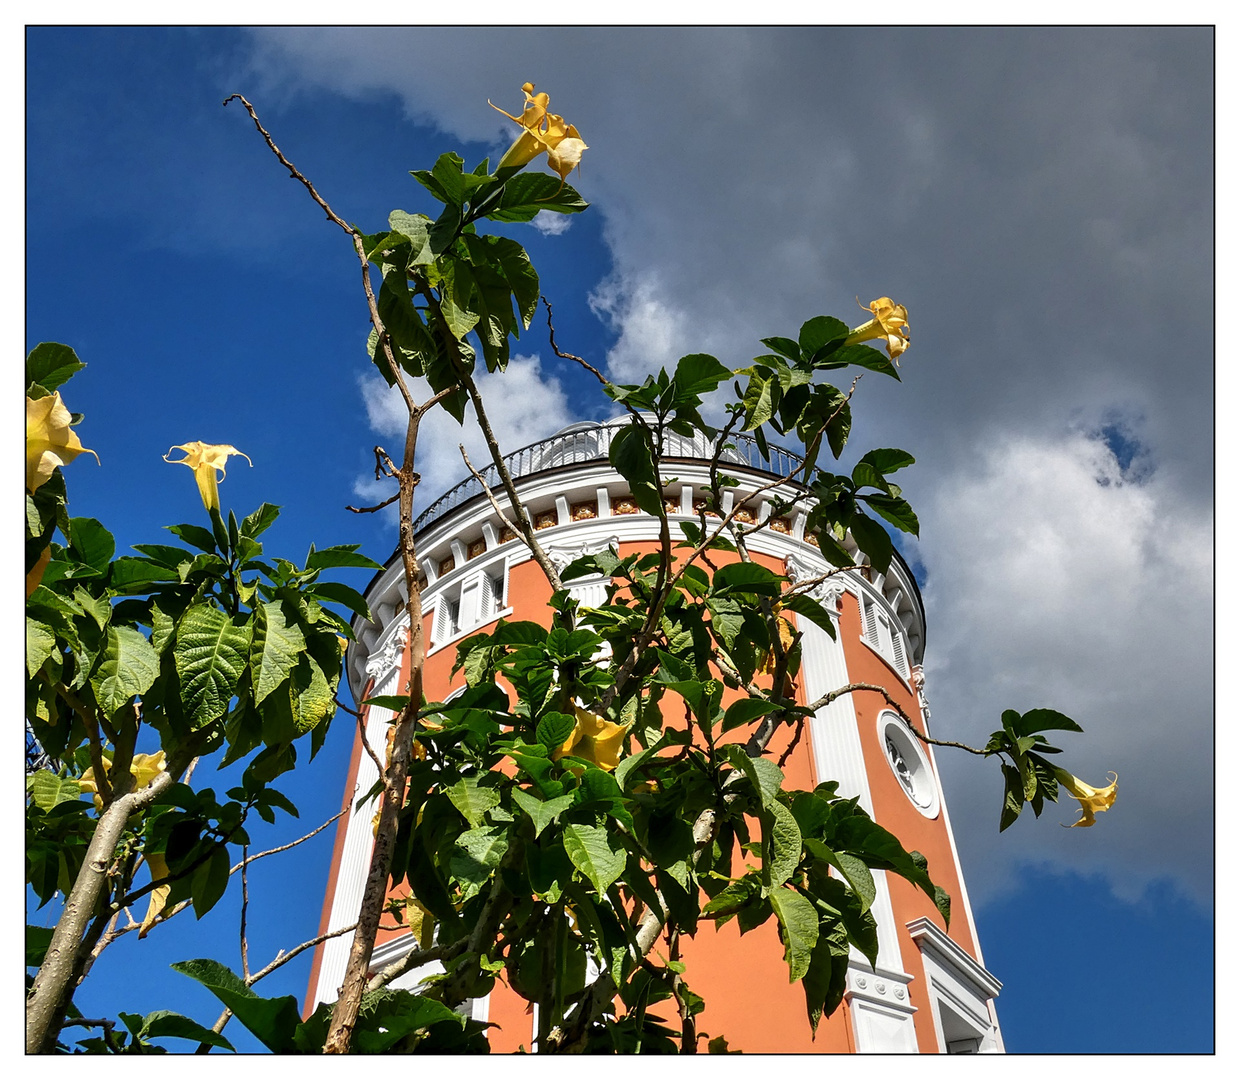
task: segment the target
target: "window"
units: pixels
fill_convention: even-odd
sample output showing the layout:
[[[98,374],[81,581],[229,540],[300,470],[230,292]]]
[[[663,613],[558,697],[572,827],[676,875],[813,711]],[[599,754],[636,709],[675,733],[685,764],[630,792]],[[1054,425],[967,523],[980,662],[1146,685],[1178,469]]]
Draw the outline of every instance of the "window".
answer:
[[[878,736],[889,766],[908,798],[922,815],[932,819],[938,816],[940,803],[937,784],[928,759],[917,740],[897,714],[884,710],[878,717]]]
[[[506,561],[501,558],[473,574],[468,574],[445,588],[435,600],[435,616],[432,632],[431,650],[438,649],[466,632],[491,621],[505,609],[507,572]]]
[[[897,622],[890,618],[889,614],[879,602],[863,592],[859,598],[862,621],[862,639],[887,661],[901,677],[907,679],[909,674],[903,627]]]
[[[504,576],[501,568],[499,575],[484,574],[481,584],[482,591],[481,598],[481,618],[484,622],[491,616],[504,609]]]
[[[941,1051],[950,1054],[970,1054],[1003,1052],[1003,1045],[991,1003],[1003,985],[930,919],[923,917],[908,923],[907,927],[921,954],[934,1024]]]
[[[460,603],[459,595],[451,598],[445,596],[441,602],[439,611],[444,623],[442,634],[436,629],[436,637],[445,641],[460,632]]]

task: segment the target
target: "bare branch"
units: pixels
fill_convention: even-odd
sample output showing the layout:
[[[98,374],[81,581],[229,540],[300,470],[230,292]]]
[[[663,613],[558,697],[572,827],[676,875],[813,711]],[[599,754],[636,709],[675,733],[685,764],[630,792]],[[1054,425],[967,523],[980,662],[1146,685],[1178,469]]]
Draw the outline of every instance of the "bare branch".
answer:
[[[368,992],[381,988],[411,970],[436,960],[449,960],[465,951],[467,941],[461,940],[450,945],[443,945],[423,950],[415,949],[398,960],[388,965],[371,977],[366,988]]]
[[[366,295],[372,323],[375,329],[391,374],[411,414],[416,407],[392,348],[391,340],[378,311],[377,302],[370,279],[369,260],[359,231],[342,220],[319,194],[310,181],[284,156],[260,121],[253,106],[245,97],[239,94],[232,94],[223,102],[224,106],[234,99],[239,100],[245,108],[258,131],[282,165],[288,169],[290,176],[303,184],[313,199],[325,212],[328,218],[349,234],[362,269],[363,287]]]
[[[273,972],[306,950],[312,948],[325,941],[346,934],[355,930],[358,925],[356,923],[323,934],[302,943],[286,953],[281,953],[266,966],[246,979],[247,985],[252,985]]]
[[[927,744],[955,748],[980,756],[990,756],[986,750],[977,748],[955,741],[935,739],[923,734],[918,730],[910,716],[885,687],[875,684],[857,682],[848,684],[826,694],[807,706],[808,709],[815,711],[826,706],[843,695],[859,691],[869,691],[881,695],[890,707],[897,713],[908,729],[915,737]]]
[[[507,516],[496,499],[491,489],[482,476],[473,466],[463,444],[458,444],[463,460],[472,476],[477,480],[486,496],[503,524],[515,533],[521,532]]]
[[[310,832],[287,844],[260,852],[247,858],[240,863],[230,869],[230,874],[234,873],[247,862],[252,863],[264,857],[284,852],[312,838],[326,829],[341,818],[347,811],[347,807]]]
[[[246,921],[249,901],[248,892],[248,845],[243,847],[243,858],[240,865],[241,875],[242,899],[240,913],[240,952],[243,978],[248,980],[250,975],[248,961],[248,941],[246,931]]]
[[[373,513],[385,508],[398,500],[400,496],[399,490],[397,493],[380,503],[369,507],[355,507],[351,505],[346,505],[345,509],[354,513],[359,514]]]
[[[549,332],[549,339],[551,347],[557,357],[575,362],[593,374],[603,386],[610,385],[609,380],[599,371],[579,356],[561,351],[556,344],[554,327],[552,320],[552,307],[546,296],[540,296],[547,312],[547,321]]]
[[[384,765],[379,758],[370,744],[366,733],[364,720],[360,712],[357,715],[357,724],[360,740],[364,750],[374,764],[381,777],[384,775],[385,771]]]

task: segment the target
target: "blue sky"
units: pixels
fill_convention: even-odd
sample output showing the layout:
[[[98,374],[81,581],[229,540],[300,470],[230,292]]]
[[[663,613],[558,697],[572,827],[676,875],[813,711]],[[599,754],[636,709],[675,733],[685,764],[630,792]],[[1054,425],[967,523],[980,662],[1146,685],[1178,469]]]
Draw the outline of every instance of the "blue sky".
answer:
[[[919,458],[904,487],[922,517],[922,540],[907,551],[924,578],[928,690],[936,734],[980,743],[1003,708],[1058,707],[1084,724],[1068,763],[1089,781],[1120,773],[1120,801],[1092,830],[1061,830],[1068,806],[997,835],[999,778],[973,760],[939,757],[988,967],[1006,984],[997,1004],[1009,1051],[1206,1051],[1213,1047],[1212,414],[1213,342],[1210,323],[1185,318],[1213,288],[1213,45],[1209,30],[561,30],[551,36],[499,30],[50,29],[27,33],[26,345],[62,340],[89,365],[65,390],[102,465],[82,457],[67,474],[73,513],[101,518],[125,545],[158,541],[161,527],[202,514],[191,476],[161,462],[167,447],[196,438],[242,448],[220,492],[242,513],[266,499],[286,508],[267,547],[300,560],[309,544],[356,542],[381,562],[395,543],[391,520],[343,511],[373,492],[371,446],[393,439],[395,410],[367,372],[365,307],[350,246],[276,163],[228,92],[246,93],[281,147],[344,217],[373,232],[391,209],[428,209],[409,172],[456,148],[471,166],[509,141],[487,98],[515,112],[522,81],[533,79],[591,144],[576,184],[593,206],[559,234],[518,226],[555,308],[559,344],[626,381],[690,351],[709,351],[737,367],[761,349],[758,339],[884,294],[908,306],[913,338],[899,387],[863,380],[854,403],[858,446],[902,446]],[[237,901],[231,897],[199,924],[189,914],[140,943],[128,937],[104,954],[79,1000],[106,1013],[174,1007],[210,1024],[215,1000],[163,965],[199,955],[237,965]],[[492,397],[506,446],[514,448],[577,419],[607,413],[591,386],[553,356],[539,321],[518,344],[507,392]],[[315,934],[331,845],[326,834],[254,873],[250,952],[257,964]],[[270,847],[319,824],[338,809],[352,731],[342,715],[320,756],[289,789],[302,818],[255,842]],[[425,503],[462,474],[450,424],[428,433]],[[309,964],[304,957],[259,986],[264,992],[304,994]]]

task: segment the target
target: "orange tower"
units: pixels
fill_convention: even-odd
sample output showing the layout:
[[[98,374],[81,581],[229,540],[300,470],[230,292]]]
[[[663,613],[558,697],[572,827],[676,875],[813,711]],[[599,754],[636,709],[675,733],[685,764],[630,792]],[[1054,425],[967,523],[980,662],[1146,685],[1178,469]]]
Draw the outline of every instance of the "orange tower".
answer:
[[[816,714],[785,766],[789,787],[810,788],[837,779],[841,796],[856,797],[874,819],[928,859],[930,875],[954,898],[949,932],[926,895],[902,879],[874,870],[879,951],[876,966],[854,952],[843,1006],[811,1038],[800,987],[789,983],[774,919],[741,938],[734,920],[716,931],[704,926],[683,954],[687,980],[708,1002],[698,1029],[726,1036],[731,1048],[752,1052],[1003,1052],[993,1000],[1002,985],[985,969],[932,750],[915,739],[877,693],[844,694]],[[426,693],[431,700],[447,700],[465,681],[451,674],[457,642],[503,618],[548,622],[549,585],[519,539],[503,526],[477,481],[471,478],[438,499],[415,522],[418,555],[425,575]],[[808,703],[849,682],[879,683],[928,733],[921,664],[925,642],[924,608],[911,571],[898,556],[882,576],[857,552],[858,572],[833,576],[813,593],[837,618],[835,639],[801,616],[802,662],[799,692]],[[642,513],[608,460],[609,440],[625,421],[577,424],[507,457],[508,468],[551,560],[561,569],[582,555],[613,547],[621,554],[657,540],[657,519]],[[402,563],[395,554],[366,590],[373,621],[354,620],[357,643],[348,650],[347,671],[354,698],[400,693],[407,677],[408,616]],[[370,807],[354,813],[355,799],[374,785],[378,772],[355,741],[322,917],[321,933],[355,921],[373,843]],[[748,539],[751,552],[794,581],[821,577],[829,568],[804,530],[804,511],[777,519]],[[499,981],[490,996],[470,1003],[473,1017],[494,1024],[489,1037],[496,1052],[529,1048],[536,1035],[525,1002]],[[769,462],[743,437],[732,436],[737,446],[722,461],[741,485],[726,492],[724,511],[800,463],[773,446]],[[692,521],[707,484],[711,447],[699,438],[673,444],[675,482],[666,490],[674,511]],[[351,941],[345,934],[318,946],[311,976],[308,1005],[336,998]],[[411,933],[381,933],[372,962],[377,971],[414,947]],[[779,497],[794,494],[792,486],[771,488],[738,514],[739,520],[763,521]],[[599,577],[566,583],[584,606],[603,603],[608,581]],[[371,706],[365,720],[370,745],[382,747],[391,711]],[[413,987],[439,967],[412,970],[392,985]],[[493,465],[483,475],[498,491]]]

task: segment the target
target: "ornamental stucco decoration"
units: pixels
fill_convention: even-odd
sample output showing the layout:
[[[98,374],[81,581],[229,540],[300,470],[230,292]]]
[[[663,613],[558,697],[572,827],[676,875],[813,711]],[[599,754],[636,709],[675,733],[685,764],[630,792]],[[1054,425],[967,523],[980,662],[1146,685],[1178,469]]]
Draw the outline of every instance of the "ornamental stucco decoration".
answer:
[[[379,650],[368,658],[365,669],[367,676],[380,681],[397,664],[408,639],[409,629],[408,621],[404,621]]]
[[[838,606],[845,590],[844,586],[837,576],[819,581],[811,587],[800,591],[821,603],[833,614],[837,613]],[[790,555],[785,558],[785,573],[794,586],[824,577],[829,571],[825,565],[819,566],[794,555]]]
[[[572,544],[558,544],[547,547],[547,557],[558,573],[562,573],[572,562],[586,555],[593,555],[609,549],[618,550],[620,543],[618,535],[603,539]]]

